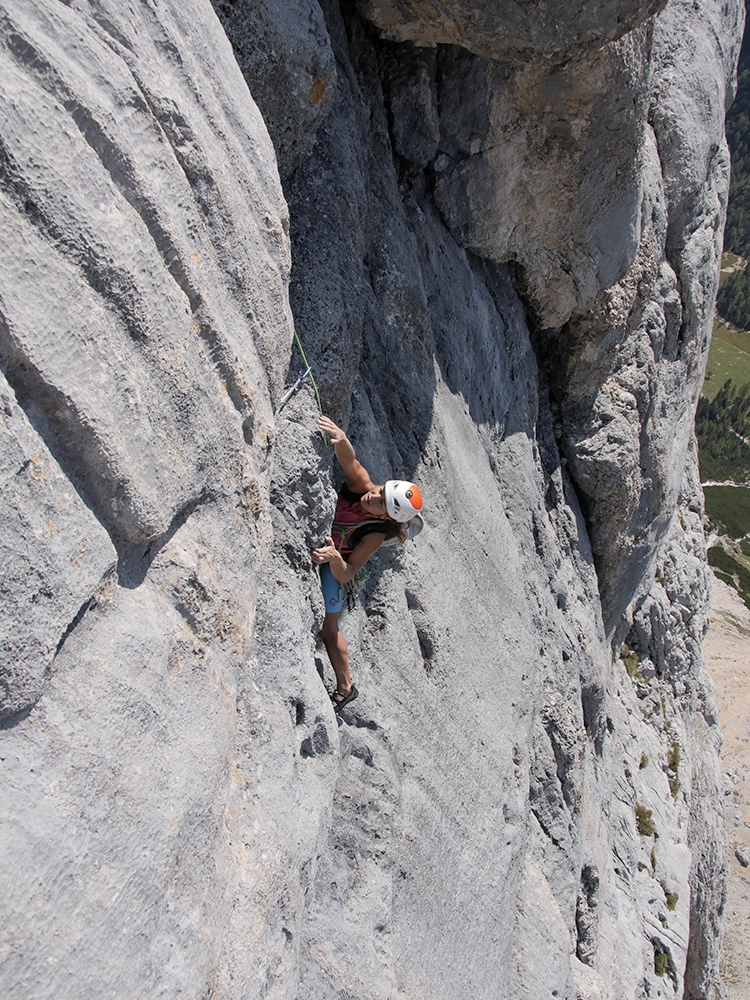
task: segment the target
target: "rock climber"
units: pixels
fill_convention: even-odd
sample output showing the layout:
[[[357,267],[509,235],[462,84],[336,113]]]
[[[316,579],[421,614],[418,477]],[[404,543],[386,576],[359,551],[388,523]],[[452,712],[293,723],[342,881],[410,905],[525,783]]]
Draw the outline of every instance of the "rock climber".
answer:
[[[392,480],[380,485],[375,484],[367,471],[357,459],[354,448],[344,432],[328,417],[320,416],[318,427],[330,437],[334,452],[347,477],[346,483],[339,492],[330,536],[326,536],[324,545],[312,551],[312,561],[319,565],[322,589],[325,602],[325,616],[320,635],[325,646],[336,677],[336,689],[330,697],[336,712],[355,699],[359,693],[350,676],[347,642],[339,629],[339,619],[346,597],[345,588],[386,539],[394,538],[402,542],[416,534],[421,528],[422,497],[418,487],[411,482]]]

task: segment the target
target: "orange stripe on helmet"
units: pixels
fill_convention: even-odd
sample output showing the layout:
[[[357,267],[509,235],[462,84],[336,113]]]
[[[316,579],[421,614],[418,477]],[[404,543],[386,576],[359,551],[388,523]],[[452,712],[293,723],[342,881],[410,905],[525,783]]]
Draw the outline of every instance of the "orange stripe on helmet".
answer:
[[[411,484],[405,493],[406,497],[410,502],[413,508],[419,512],[422,508],[423,502],[420,490],[415,484]]]

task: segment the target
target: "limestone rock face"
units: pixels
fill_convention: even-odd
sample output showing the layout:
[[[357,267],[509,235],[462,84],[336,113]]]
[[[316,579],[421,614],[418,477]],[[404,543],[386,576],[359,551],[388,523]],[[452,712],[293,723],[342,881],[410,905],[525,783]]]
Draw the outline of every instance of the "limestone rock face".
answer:
[[[2,568],[3,643],[0,679],[2,686],[1,719],[29,709],[41,696],[47,671],[78,617],[114,568],[117,554],[106,532],[83,502],[18,405],[13,392],[3,376],[1,389],[3,410],[1,463],[2,467]]]
[[[567,374],[556,377],[562,415],[562,444],[586,506],[603,594],[605,623],[609,631],[637,592],[668,523],[681,488],[685,456],[692,448],[694,408],[705,368],[716,284],[706,285],[705,274],[716,272],[721,250],[721,228],[715,225],[724,213],[729,163],[723,132],[724,109],[732,94],[730,76],[706,72],[707,65],[722,66],[727,58],[721,32],[727,17],[724,7],[693,9],[674,3],[654,23],[652,64],[661,68],[650,76],[649,120],[644,126],[638,254],[627,274],[605,291],[589,315],[574,318],[558,333],[547,336],[552,355]],[[685,37],[686,65],[677,71],[675,37]]]
[[[270,534],[269,485],[274,399],[282,386],[290,345],[288,216],[268,135],[214,14],[208,4],[11,3],[0,4],[1,170],[0,365],[2,369],[2,659],[3,907],[1,994],[5,996],[203,995],[209,980],[229,977],[237,940],[219,957],[233,907],[232,887],[241,875],[228,835],[228,796],[237,759],[235,673],[246,661],[259,572]]]
[[[3,131],[4,167],[0,354],[10,393],[6,414],[13,417],[15,396],[31,428],[17,416],[17,469],[39,465],[37,481],[67,478],[69,497],[39,496],[40,516],[55,521],[44,505],[59,505],[80,536],[79,548],[91,536],[85,585],[45,643],[53,652],[81,606],[116,562],[121,585],[138,586],[155,554],[198,506],[213,497],[261,493],[256,480],[267,460],[271,434],[268,384],[279,386],[290,334],[285,282],[289,264],[286,210],[278,188],[263,178],[273,174],[273,155],[266,147],[256,151],[248,137],[266,132],[211,14],[219,52],[215,57],[182,43],[194,67],[174,62],[169,78],[154,54],[184,37],[182,15],[152,23],[144,54],[125,38],[108,8],[36,4],[24,11],[10,3],[3,11]],[[180,108],[180,92],[230,72],[245,108],[212,86],[205,110],[194,98]],[[35,588],[16,614],[34,620]],[[75,58],[59,59],[65,39],[75,43]],[[57,593],[53,561],[46,572],[47,586]],[[252,259],[256,282],[242,276]]]
[[[474,0],[411,0],[409,5],[393,0],[358,0],[362,13],[380,28],[385,36],[397,41],[408,41],[420,45],[454,44],[478,54],[498,58],[535,52],[547,55],[562,53],[587,46],[597,46],[621,37],[664,6],[664,0],[617,0],[613,2],[552,2],[541,0],[520,4],[503,0],[479,3]]]
[[[226,0],[213,5],[231,39],[235,56],[257,102],[273,143],[282,180],[293,172],[310,149],[319,124],[331,108],[336,90],[337,70],[322,12],[316,0],[295,0],[282,4],[269,0]]]
[[[458,242],[492,261],[516,261],[525,273],[525,291],[543,329],[560,327],[575,314],[588,313],[602,289],[611,287],[635,260],[639,241],[639,210],[642,197],[641,158],[648,103],[647,72],[650,31],[644,26],[601,50],[583,50],[560,67],[552,67],[544,57],[530,58],[516,71],[507,62],[481,60],[459,49],[450,49],[441,62],[439,98],[443,141],[435,165],[435,199]],[[592,179],[605,173],[610,183],[596,184]],[[463,98],[464,87],[472,99]]]
[[[743,16],[740,3],[471,4],[214,1],[0,0],[0,279],[2,630],[0,994],[14,997],[149,996],[366,1000],[707,997],[716,989],[726,870],[716,716],[700,653],[709,593],[692,420],[707,350],[727,187],[723,113],[730,96]],[[416,542],[377,553],[359,605],[342,619],[360,697],[337,718],[330,707],[331,670],[317,636],[324,608],[310,550],[327,534],[341,473],[320,433],[310,382],[279,411],[279,400],[302,366],[292,329],[296,326],[325,411],[344,426],[373,479],[414,478],[425,494],[427,526]]]

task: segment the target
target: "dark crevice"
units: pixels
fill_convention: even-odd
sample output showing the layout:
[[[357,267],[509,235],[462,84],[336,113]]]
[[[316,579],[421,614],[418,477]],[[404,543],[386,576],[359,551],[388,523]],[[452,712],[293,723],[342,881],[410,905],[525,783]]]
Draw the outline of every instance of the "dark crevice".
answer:
[[[352,756],[363,761],[364,764],[369,767],[374,767],[374,756],[371,748],[363,744],[353,747],[351,752]]]
[[[536,810],[532,803],[531,810],[544,834],[554,846],[559,848],[562,847],[561,841],[554,836],[542,819],[539,811]]]
[[[122,48],[133,53],[133,47],[132,43],[113,20],[106,16],[103,11],[93,9],[89,11],[89,15],[93,21],[103,32],[100,36],[106,45],[114,51],[117,56],[122,56]]]
[[[576,946],[576,957],[583,963],[593,967],[595,962],[598,940],[600,876],[595,865],[585,864],[581,870],[579,891],[577,900],[575,920],[577,941]]]
[[[13,729],[27,718],[33,710],[38,700],[37,698],[33,705],[27,707],[13,714],[0,719],[0,731]]]
[[[333,747],[329,738],[327,729],[323,721],[317,716],[315,728],[311,735],[305,738],[300,745],[300,756],[305,759],[328,755],[333,752]]]
[[[60,653],[65,643],[71,634],[82,620],[95,601],[94,595],[91,595],[82,605],[63,633],[56,647],[54,656],[57,657]],[[47,675],[52,674],[52,664],[46,670]]]
[[[350,718],[350,724],[357,728],[367,729],[375,732],[381,728],[374,720],[368,720],[358,716],[354,716]]]
[[[565,803],[571,810],[575,810],[579,807],[580,794],[570,776],[574,773],[574,769],[580,769],[580,762],[576,760],[570,746],[565,744],[564,735],[560,733],[556,720],[547,716],[544,720],[544,725],[555,760],[557,780]]]
[[[601,756],[603,749],[603,735],[601,721],[601,713],[605,698],[605,691],[603,687],[587,682],[581,679],[581,703],[584,726],[589,736],[594,738],[594,744],[597,755]]]
[[[425,630],[417,626],[416,630],[421,652],[425,666],[432,663],[435,651],[432,639]]]
[[[109,586],[116,583],[116,573],[111,569],[103,577],[99,585],[91,596],[84,601],[80,608],[63,633],[56,647],[53,659],[45,673],[45,679],[53,673],[55,659],[59,655],[68,639],[89,611],[100,604],[102,592]]]

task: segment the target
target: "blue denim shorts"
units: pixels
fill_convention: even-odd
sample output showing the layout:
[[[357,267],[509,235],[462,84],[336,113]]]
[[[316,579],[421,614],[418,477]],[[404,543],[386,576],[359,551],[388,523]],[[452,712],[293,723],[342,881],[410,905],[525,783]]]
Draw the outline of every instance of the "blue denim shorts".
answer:
[[[322,563],[319,568],[326,613],[338,613],[342,611],[346,597],[343,587],[336,579],[333,574],[328,563]]]

